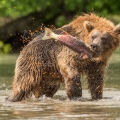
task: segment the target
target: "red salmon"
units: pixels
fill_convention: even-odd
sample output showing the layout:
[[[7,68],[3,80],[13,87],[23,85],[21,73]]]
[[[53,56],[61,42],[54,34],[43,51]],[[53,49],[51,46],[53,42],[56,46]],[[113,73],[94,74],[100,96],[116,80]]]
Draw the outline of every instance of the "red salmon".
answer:
[[[45,28],[45,34],[43,38],[42,39],[44,40],[54,38],[52,39],[58,40],[63,43],[63,44],[69,48],[70,48],[76,52],[80,54],[80,53],[84,53],[85,54],[89,57],[91,58],[93,56],[93,52],[88,45],[86,45],[83,41],[78,39],[75,37],[74,37],[67,33],[65,34],[59,34],[61,35],[56,34],[49,29],[50,28]]]

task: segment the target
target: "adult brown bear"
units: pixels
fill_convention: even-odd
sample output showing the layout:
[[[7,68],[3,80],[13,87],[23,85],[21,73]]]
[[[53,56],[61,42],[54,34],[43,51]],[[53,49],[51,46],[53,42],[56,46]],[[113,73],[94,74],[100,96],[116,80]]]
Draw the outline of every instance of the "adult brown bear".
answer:
[[[87,75],[88,81],[88,87],[91,93],[92,99],[101,99],[103,91],[103,83],[106,69],[108,61],[112,54],[120,44],[120,25],[114,26],[114,24],[108,20],[104,18],[100,17],[95,14],[91,13],[92,14],[85,14],[76,18],[70,23],[54,31],[57,33],[61,33],[63,29],[70,34],[82,40],[86,43],[91,46],[94,51],[100,55],[97,58],[80,60],[80,55],[67,47],[63,45],[59,42],[55,42],[53,39],[45,41],[41,40],[44,34],[39,35],[32,40],[27,46],[25,46],[17,60],[16,65],[14,78],[11,95],[6,99],[9,101],[19,101],[24,98],[29,96],[31,92],[38,98],[43,95],[45,95],[48,97],[52,97],[56,93],[59,88],[61,83],[65,81],[65,86],[67,95],[70,99],[74,99],[78,98],[82,96],[82,89],[80,79],[83,74]]]

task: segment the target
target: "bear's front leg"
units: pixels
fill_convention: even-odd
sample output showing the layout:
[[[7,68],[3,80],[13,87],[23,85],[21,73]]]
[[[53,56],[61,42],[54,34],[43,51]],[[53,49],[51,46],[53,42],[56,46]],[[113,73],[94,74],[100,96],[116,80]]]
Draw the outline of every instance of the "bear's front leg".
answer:
[[[82,98],[82,88],[80,80],[80,75],[76,67],[67,65],[66,64],[62,64],[61,67],[60,71],[63,77],[65,82],[65,86],[67,95],[70,100],[76,100],[80,98],[81,96]]]
[[[69,78],[69,76],[65,81],[65,85],[67,94],[70,100],[78,100],[81,96],[82,98],[82,88],[80,80],[80,76],[78,73],[77,75],[73,75],[75,76]]]
[[[89,72],[88,77],[88,87],[91,93],[91,95],[92,99],[98,100],[96,99],[102,99],[103,91],[103,86],[104,76],[104,72],[100,70],[95,69],[97,70],[94,72]]]

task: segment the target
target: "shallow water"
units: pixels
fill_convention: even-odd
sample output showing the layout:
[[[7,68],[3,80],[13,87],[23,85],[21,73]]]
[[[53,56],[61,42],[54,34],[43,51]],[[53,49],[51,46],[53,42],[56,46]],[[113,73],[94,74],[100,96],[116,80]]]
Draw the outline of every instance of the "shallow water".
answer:
[[[67,99],[65,91],[63,90],[58,91],[55,96],[51,99],[52,98],[47,98],[44,96],[38,100],[35,100],[34,97],[30,100],[27,100],[19,102],[15,102],[13,103],[5,101],[5,97],[10,94],[10,90],[0,90],[0,119],[2,120],[6,119],[13,120],[28,120],[26,119],[33,120],[38,120],[42,119],[53,120],[71,120],[69,119],[75,120],[79,120],[77,119],[84,120],[92,119],[95,120],[97,119],[102,120],[120,120],[120,91],[119,91],[115,89],[109,89],[105,88],[104,91],[103,100],[93,101],[90,99],[90,95],[87,90],[83,90],[83,98],[80,99],[82,100],[76,101],[71,101]]]

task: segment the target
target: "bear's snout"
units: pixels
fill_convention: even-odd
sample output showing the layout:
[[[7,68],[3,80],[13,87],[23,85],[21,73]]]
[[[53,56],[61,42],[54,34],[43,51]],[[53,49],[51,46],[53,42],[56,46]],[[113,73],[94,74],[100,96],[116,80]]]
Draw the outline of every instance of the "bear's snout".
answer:
[[[90,45],[92,50],[96,51],[98,49],[98,45],[96,44],[92,44]]]

